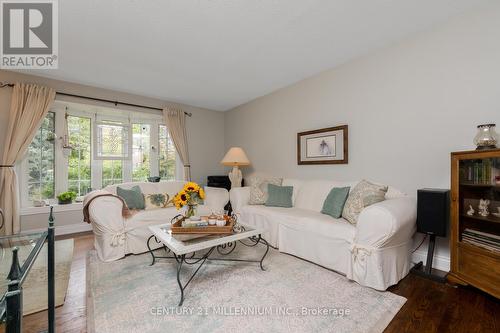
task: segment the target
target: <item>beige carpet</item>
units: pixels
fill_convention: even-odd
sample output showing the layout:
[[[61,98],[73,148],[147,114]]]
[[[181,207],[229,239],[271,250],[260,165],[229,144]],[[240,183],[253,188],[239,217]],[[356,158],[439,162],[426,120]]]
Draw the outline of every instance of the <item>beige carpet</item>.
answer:
[[[47,287],[47,244],[45,244],[34,264],[24,284],[23,291],[23,314],[26,315],[45,310],[47,309],[48,294]],[[64,305],[69,280],[73,255],[74,243],[73,239],[55,241],[55,261],[56,259],[55,272],[56,306]]]
[[[177,285],[175,260],[163,260],[150,267],[151,255],[129,256],[121,260],[107,263],[100,262],[94,250],[89,252],[87,266],[87,329],[89,333],[140,332],[146,333],[181,332],[275,332],[326,332],[349,333],[381,333],[407,300],[389,292],[380,292],[349,281],[343,276],[310,263],[271,249],[264,263],[267,271],[261,271],[257,264],[208,261],[187,287],[184,306],[178,307],[180,293]],[[255,258],[255,249],[237,245],[234,255],[241,258]],[[188,272],[195,268],[184,265],[183,270],[184,284]],[[260,247],[259,254],[264,250]]]

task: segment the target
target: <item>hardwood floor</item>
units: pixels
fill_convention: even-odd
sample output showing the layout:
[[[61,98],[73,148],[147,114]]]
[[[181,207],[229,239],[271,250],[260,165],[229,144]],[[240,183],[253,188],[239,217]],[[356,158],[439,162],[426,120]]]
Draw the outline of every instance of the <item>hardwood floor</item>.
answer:
[[[74,252],[69,284],[65,302],[63,306],[56,308],[56,332],[61,333],[69,333],[86,332],[86,255],[89,250],[93,249],[93,233],[85,233],[74,237]],[[47,312],[43,311],[31,315],[25,316],[23,320],[23,333],[39,332],[47,329]],[[58,237],[57,240],[66,238],[68,237]]]
[[[500,332],[500,301],[474,288],[461,287],[457,288],[452,286],[438,283],[410,274],[397,285],[390,288],[391,292],[407,298],[407,302],[386,329],[385,333],[418,332]],[[93,234],[82,234],[75,237],[74,257],[66,300],[65,304],[56,310],[57,332],[71,333],[80,332],[86,332],[86,252],[93,248]],[[24,317],[24,332],[38,332],[47,326],[46,311]]]
[[[397,285],[389,288],[389,291],[407,298],[407,302],[389,325],[384,332],[437,332],[441,333],[448,332],[500,332],[500,300],[472,287],[457,287],[428,280],[412,274],[410,274]]]

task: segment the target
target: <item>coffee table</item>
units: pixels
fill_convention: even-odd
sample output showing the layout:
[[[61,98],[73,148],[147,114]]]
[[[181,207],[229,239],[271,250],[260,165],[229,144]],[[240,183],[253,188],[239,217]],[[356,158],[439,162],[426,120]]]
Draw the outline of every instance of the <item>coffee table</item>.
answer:
[[[263,262],[269,250],[269,244],[261,235],[266,230],[247,226],[248,225],[238,224],[242,232],[237,232],[227,235],[218,235],[198,236],[197,238],[187,239],[185,235],[173,235],[170,230],[171,223],[157,225],[148,227],[153,235],[148,238],[147,245],[152,258],[151,266],[155,264],[156,260],[161,258],[168,259],[175,259],[177,263],[177,280],[181,294],[179,306],[183,304],[185,290],[189,284],[207,260],[250,262],[259,263],[260,268],[264,271]],[[255,247],[260,244],[265,246],[265,251],[260,260],[250,260],[235,258],[209,258],[215,251],[221,255],[228,255],[233,252],[238,243],[248,247]],[[184,285],[181,280],[181,272],[183,264],[192,265],[199,265]],[[161,249],[173,255],[167,256],[157,256],[154,251]],[[152,241],[162,245],[161,247],[152,249],[151,244]]]

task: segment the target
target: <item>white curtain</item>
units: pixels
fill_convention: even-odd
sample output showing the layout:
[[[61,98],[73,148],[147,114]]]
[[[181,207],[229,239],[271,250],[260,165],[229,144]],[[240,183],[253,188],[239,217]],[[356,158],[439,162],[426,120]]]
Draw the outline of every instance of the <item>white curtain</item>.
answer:
[[[186,129],[185,113],[181,110],[176,108],[170,107],[165,107],[163,110],[163,114],[164,120],[173,142],[175,147],[184,166],[184,180],[191,181],[190,166]]]
[[[3,211],[5,216],[4,234],[9,235],[20,232],[19,201],[19,193],[17,177],[13,166],[20,160],[21,160],[42,122],[55,98],[55,90],[50,88],[31,84],[22,84],[17,83],[13,88],[11,100],[8,129],[5,138],[4,149],[0,171],[0,207]]]

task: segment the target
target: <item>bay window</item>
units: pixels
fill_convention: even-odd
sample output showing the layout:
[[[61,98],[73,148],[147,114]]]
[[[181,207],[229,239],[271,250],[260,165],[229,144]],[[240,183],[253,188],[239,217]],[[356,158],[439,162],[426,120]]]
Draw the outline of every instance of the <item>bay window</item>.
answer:
[[[57,194],[66,191],[74,191],[78,196],[82,196],[95,189],[99,189],[109,185],[133,181],[146,181],[149,176],[160,176],[162,180],[182,179],[182,175],[178,174],[182,169],[177,166],[178,160],[176,150],[160,115],[103,108],[80,104],[56,101],[54,105],[43,121],[32,142],[25,157],[18,167],[21,201],[22,207],[32,207],[35,200],[55,201]],[[71,150],[64,152],[62,139],[66,134]],[[67,124],[67,133],[65,133],[65,124]]]

